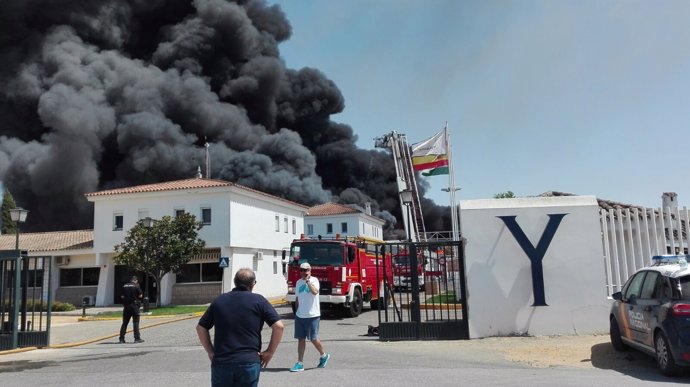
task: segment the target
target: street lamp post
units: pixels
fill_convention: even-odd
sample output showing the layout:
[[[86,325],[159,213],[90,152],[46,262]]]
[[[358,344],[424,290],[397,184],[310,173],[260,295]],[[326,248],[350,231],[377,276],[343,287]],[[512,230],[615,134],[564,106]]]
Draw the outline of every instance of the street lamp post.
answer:
[[[27,327],[26,325],[27,301],[28,280],[29,272],[29,262],[27,257],[22,257],[19,251],[19,236],[20,228],[19,224],[25,222],[29,211],[22,208],[15,208],[10,210],[10,214],[11,220],[15,222],[16,226],[16,232],[15,247],[22,261],[22,266],[23,276],[16,276],[17,279],[22,278],[21,291],[21,303],[22,307],[21,314],[21,331],[25,331]],[[19,270],[18,266],[15,270]]]
[[[400,192],[400,196],[403,203],[407,209],[407,225],[408,241],[407,252],[408,256],[410,273],[411,299],[410,305],[411,319],[414,322],[421,322],[421,315],[419,307],[420,303],[419,292],[419,279],[417,251],[412,239],[411,225],[410,217],[411,207],[413,200],[413,191],[410,189],[406,189]]]
[[[407,232],[408,241],[411,242],[412,241],[412,237],[410,219],[410,207],[412,203],[413,199],[413,192],[409,188],[404,190],[400,191],[400,196],[403,203],[406,206]]]
[[[145,271],[144,285],[145,289],[144,289],[143,312],[148,314],[149,310],[149,290],[148,281],[149,273]],[[153,226],[154,220],[149,217],[145,217],[142,221],[142,225],[150,230]],[[148,271],[148,252],[145,252],[145,256],[146,267]]]

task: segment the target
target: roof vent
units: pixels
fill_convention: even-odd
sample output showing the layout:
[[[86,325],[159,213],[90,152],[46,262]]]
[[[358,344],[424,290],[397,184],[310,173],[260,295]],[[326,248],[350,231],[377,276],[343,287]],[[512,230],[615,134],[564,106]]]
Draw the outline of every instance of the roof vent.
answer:
[[[196,178],[201,179],[203,177],[202,174],[200,166],[198,166]]]

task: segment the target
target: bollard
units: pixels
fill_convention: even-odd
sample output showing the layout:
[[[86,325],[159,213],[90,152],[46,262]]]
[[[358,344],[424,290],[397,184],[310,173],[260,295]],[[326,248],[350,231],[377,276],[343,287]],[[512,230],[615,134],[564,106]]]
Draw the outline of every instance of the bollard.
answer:
[[[143,302],[143,311],[144,313],[148,313],[149,311],[149,299],[148,297],[144,297]]]
[[[82,298],[82,318],[85,318],[86,316],[86,311],[85,313],[86,306],[89,301],[89,297],[86,296]]]

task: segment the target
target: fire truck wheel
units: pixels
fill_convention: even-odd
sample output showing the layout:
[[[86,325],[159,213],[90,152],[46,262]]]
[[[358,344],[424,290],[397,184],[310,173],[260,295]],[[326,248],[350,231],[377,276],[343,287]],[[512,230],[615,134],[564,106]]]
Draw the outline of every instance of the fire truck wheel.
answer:
[[[353,299],[349,307],[346,311],[349,317],[357,317],[361,313],[363,301],[361,291],[358,287],[353,293]]]

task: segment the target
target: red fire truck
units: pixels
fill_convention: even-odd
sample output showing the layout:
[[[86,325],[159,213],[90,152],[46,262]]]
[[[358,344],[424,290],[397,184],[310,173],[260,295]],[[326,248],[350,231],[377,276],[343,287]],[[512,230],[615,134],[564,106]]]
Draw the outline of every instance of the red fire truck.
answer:
[[[411,289],[412,284],[411,279],[411,269],[410,258],[406,249],[402,249],[393,256],[393,284],[396,288],[403,289]],[[420,291],[424,291],[425,287],[425,274],[429,261],[425,254],[420,250],[417,254],[417,270],[419,287]]]
[[[289,252],[287,270],[287,299],[295,310],[295,284],[300,278],[299,267],[301,263],[308,262],[311,266],[312,275],[318,279],[320,284],[319,298],[322,309],[333,308],[344,312],[346,316],[355,317],[360,314],[364,305],[368,304],[373,309],[386,308],[388,303],[388,294],[384,289],[384,276],[387,277],[387,282],[392,284],[392,265],[390,252],[377,259],[375,252],[375,241],[371,239],[362,237],[349,237],[341,240],[337,235],[335,239],[307,239],[303,237],[292,242]]]

